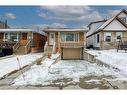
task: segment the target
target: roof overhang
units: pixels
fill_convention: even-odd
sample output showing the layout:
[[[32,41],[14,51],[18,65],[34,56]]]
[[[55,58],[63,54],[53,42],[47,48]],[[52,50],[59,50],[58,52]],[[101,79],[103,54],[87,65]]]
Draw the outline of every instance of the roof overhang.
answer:
[[[83,29],[55,29],[49,28],[51,29],[45,29],[42,31],[47,32],[87,32],[89,30]]]
[[[34,30],[32,29],[0,29],[0,32],[34,32]]]

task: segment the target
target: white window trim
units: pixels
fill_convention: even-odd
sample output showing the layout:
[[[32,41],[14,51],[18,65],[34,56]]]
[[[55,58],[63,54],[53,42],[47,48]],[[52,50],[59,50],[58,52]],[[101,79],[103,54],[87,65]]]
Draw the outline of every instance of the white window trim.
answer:
[[[9,41],[10,37],[10,33],[7,33],[7,40],[5,37],[6,32],[5,34],[4,32],[4,41]],[[14,40],[17,41],[19,41],[18,37],[19,39],[19,33],[16,33],[17,37],[18,38]]]
[[[78,34],[78,41],[62,41],[61,39],[61,43],[79,43],[79,39],[80,41],[79,36],[79,32],[74,32],[73,33],[74,34],[78,33],[76,34]],[[73,32],[62,32],[66,34],[65,35],[68,33],[71,33]],[[77,39],[75,37],[74,35],[74,39]],[[61,38],[62,38],[62,37],[61,36]]]
[[[104,32],[104,42],[110,42],[108,43],[112,42],[113,38],[112,40],[112,32]],[[106,37],[105,34],[107,33],[111,33],[111,41],[106,41],[105,38]]]

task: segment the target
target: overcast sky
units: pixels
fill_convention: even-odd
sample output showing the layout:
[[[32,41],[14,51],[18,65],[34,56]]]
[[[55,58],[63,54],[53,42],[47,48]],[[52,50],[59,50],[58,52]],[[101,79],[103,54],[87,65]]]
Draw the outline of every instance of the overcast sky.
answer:
[[[48,26],[53,27],[63,27],[78,28],[87,26],[91,21],[94,21],[106,19],[113,16],[123,9],[126,9],[127,7],[125,6],[0,6],[0,20],[4,20],[6,19],[8,20],[8,24],[12,27],[26,27],[28,26],[37,27],[35,26],[44,27]]]

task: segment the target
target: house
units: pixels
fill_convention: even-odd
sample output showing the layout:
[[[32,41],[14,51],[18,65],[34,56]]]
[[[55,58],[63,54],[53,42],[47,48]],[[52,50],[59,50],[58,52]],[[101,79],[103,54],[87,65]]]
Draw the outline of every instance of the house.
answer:
[[[87,40],[87,47],[90,48],[92,47],[96,49],[113,49],[117,48],[118,44],[118,40],[117,37],[120,36],[121,36],[122,39],[125,44],[127,40],[127,11],[125,10],[123,10],[116,15],[117,16],[112,17],[107,20],[104,20],[92,22],[88,25],[89,31],[88,30],[86,38]]]
[[[4,21],[0,21],[0,29],[4,29],[9,28],[8,24],[7,23],[7,19],[4,23]]]
[[[42,30],[47,33],[47,54],[50,55],[55,52],[55,53],[58,52],[61,54],[61,59],[83,59],[83,52],[85,44],[84,39],[85,39],[84,35],[86,35],[86,30],[84,29],[79,29],[63,28],[50,28]]]
[[[32,52],[37,52],[41,50],[43,50],[44,45],[46,41],[46,36],[43,34],[39,33],[32,29],[13,29],[9,28],[7,29],[0,29],[0,47],[4,49],[5,48],[13,48],[13,52],[15,52],[17,54],[26,54]]]

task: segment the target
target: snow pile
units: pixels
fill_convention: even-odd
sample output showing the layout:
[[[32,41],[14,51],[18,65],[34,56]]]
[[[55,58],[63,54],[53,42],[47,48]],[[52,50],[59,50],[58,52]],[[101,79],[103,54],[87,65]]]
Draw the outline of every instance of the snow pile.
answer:
[[[81,77],[88,76],[103,76],[101,75],[108,76],[110,75],[114,77],[118,76],[116,77],[120,77],[122,76],[118,74],[120,73],[111,68],[107,68],[103,66],[102,67],[97,65],[98,64],[92,64],[88,62],[81,60],[83,61],[79,60],[80,61],[76,60],[72,61],[70,60],[66,60],[68,61],[61,61],[60,63],[54,64],[49,68],[44,66],[43,64],[41,65],[35,65],[31,67],[31,69],[24,73],[25,79],[25,80],[20,76],[16,79],[15,79],[13,83],[15,83],[12,85],[40,85],[44,86],[54,84],[62,84],[60,83],[64,84],[75,83],[79,82]],[[64,82],[64,80],[68,80],[68,82]]]
[[[11,72],[19,69],[19,65],[17,61],[17,57],[15,55],[14,57],[3,59],[0,60],[0,68],[1,66],[0,71],[0,78],[9,73],[11,73]],[[34,54],[35,53],[31,54],[23,55],[18,56],[21,67],[23,67],[30,64],[37,59],[41,57],[42,57],[42,53],[36,53]]]
[[[88,51],[88,53],[95,55],[97,55],[96,59],[97,59],[113,67],[117,68],[122,72],[120,73],[126,76],[127,76],[127,53],[124,52],[126,51],[121,51],[117,52],[116,50],[110,50],[96,51],[92,50],[94,51]]]

